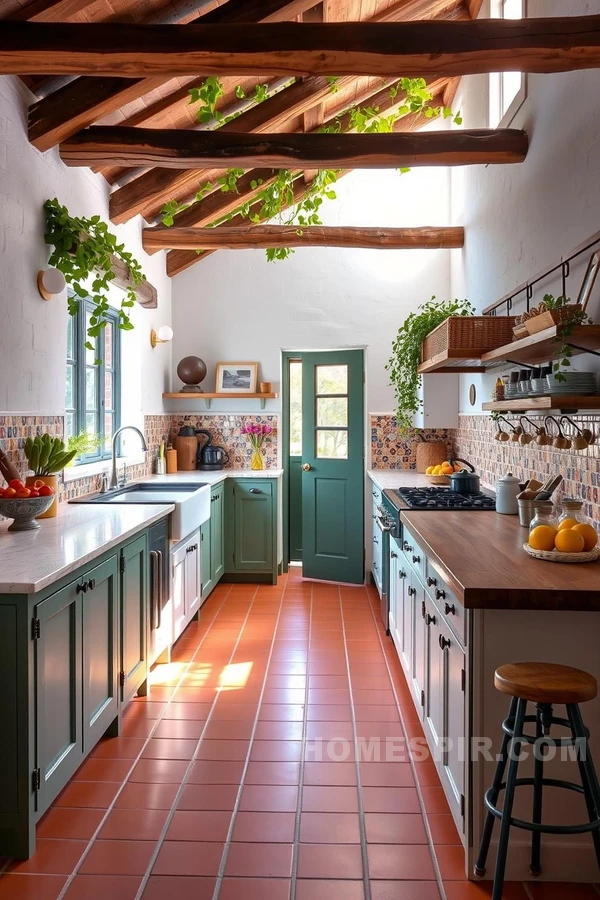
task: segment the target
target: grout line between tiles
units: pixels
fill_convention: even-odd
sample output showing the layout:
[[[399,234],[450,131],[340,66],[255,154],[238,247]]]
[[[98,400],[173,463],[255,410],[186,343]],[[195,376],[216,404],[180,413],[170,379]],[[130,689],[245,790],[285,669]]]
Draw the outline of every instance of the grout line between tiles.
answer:
[[[308,704],[310,677],[309,672],[309,657],[312,635],[312,624],[314,593],[314,588],[311,583],[309,622],[307,645],[307,656],[305,672],[305,698],[303,720],[301,755],[299,774],[298,797],[295,822],[292,867],[290,900],[295,900],[297,887],[297,879],[301,821],[304,783],[306,746],[308,714]]]
[[[412,756],[409,751],[408,756],[416,788],[422,818],[427,837],[428,843],[441,900],[447,900],[440,869],[428,820],[420,784],[417,777],[416,768]],[[368,597],[370,611],[375,624],[376,631],[390,681],[402,728],[407,749],[409,742],[402,712],[393,677],[389,664],[381,633],[370,597]]]
[[[266,663],[262,686],[258,701],[256,713],[251,734],[246,758],[240,780],[238,791],[232,812],[230,823],[224,846],[213,894],[213,900],[218,900],[230,849],[236,820],[245,784],[245,780],[250,761],[251,754],[256,732],[271,661],[279,623],[283,606],[287,584],[287,579],[280,599],[277,618],[274,624],[270,650]]]
[[[191,660],[185,666],[169,700],[165,704],[165,708],[155,723],[145,740],[143,746],[138,755],[134,760],[126,776],[122,781],[116,794],[89,841],[86,847],[58,896],[56,900],[62,900],[89,853],[91,849],[125,787],[129,783],[128,780],[153,736],[166,711],[172,702],[176,691],[182,683],[205,640],[232,591],[230,587],[218,608],[215,612],[206,631],[202,636]],[[88,756],[84,762],[91,757]],[[12,861],[10,859],[6,865]],[[0,873],[4,872],[4,867]]]
[[[534,900],[534,898],[526,882],[523,882],[522,885],[525,893],[528,899],[529,900]]]
[[[347,641],[342,594],[338,584],[338,593],[342,633],[348,680],[353,737],[357,783],[359,826],[361,842],[361,851],[363,866],[363,876],[365,900],[371,900],[370,878],[367,845],[366,829],[360,767],[360,756],[359,752],[355,708]]]
[[[141,900],[144,893],[153,869],[168,832],[182,795],[197,759],[197,755],[221,692],[221,685],[219,685],[216,692],[208,714],[203,726],[201,734],[177,791],[158,840],[155,844],[154,849],[144,875],[136,893],[134,900]],[[252,596],[249,607],[230,655],[227,665],[231,664],[245,628],[248,622],[258,591],[258,585]]]

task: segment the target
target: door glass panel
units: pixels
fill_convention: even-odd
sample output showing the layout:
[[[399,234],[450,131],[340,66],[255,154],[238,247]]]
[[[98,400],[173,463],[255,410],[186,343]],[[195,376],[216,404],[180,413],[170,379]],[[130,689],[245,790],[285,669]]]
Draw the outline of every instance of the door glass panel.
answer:
[[[66,413],[66,433],[67,437],[75,436],[75,413]]]
[[[89,410],[93,410],[97,408],[97,369],[87,369],[86,374],[86,408]]]
[[[67,342],[67,358],[70,360],[74,359],[74,318],[69,315],[68,319]]]
[[[108,323],[104,331],[104,362],[106,367],[112,368],[113,362],[113,324]]]
[[[87,333],[91,325],[91,313],[87,312],[86,317],[85,328],[86,332],[85,336],[86,342],[92,344],[93,349],[86,348],[86,365],[94,365],[96,359],[98,355],[97,350],[98,343],[97,338],[91,338]]]
[[[113,409],[113,381],[112,383],[113,375],[109,372],[105,372],[105,386],[104,401],[106,409]]]
[[[99,430],[98,425],[98,419],[96,413],[86,413],[86,432],[90,435],[97,435]]]
[[[317,399],[317,426],[334,427],[348,427],[348,401],[347,397],[322,397]]]
[[[323,459],[348,459],[348,434],[346,430],[334,430],[318,429],[316,432],[316,457]]]
[[[324,394],[343,395],[348,393],[348,367],[345,363],[344,365],[322,365],[316,366],[316,393],[320,395]]]
[[[289,361],[289,387],[290,419],[290,443],[289,452],[290,456],[302,456],[302,361]]]
[[[72,409],[75,407],[74,398],[74,367],[68,364],[66,375],[66,384],[65,405],[67,409]]]
[[[112,444],[113,422],[113,417],[111,413],[106,413],[104,416],[105,449],[105,451],[110,452]]]

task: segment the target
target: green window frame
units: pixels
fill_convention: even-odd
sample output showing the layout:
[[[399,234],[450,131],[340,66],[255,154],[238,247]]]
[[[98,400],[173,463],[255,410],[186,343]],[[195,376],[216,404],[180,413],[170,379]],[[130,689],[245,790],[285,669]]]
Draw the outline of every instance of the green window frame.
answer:
[[[75,461],[76,466],[110,458],[112,437],[120,425],[121,401],[121,355],[119,321],[118,311],[110,309],[105,316],[107,325],[96,338],[90,338],[87,333],[88,323],[94,307],[92,300],[80,300],[77,314],[68,317],[66,375],[65,418],[65,434],[67,438],[85,431],[91,435],[99,435],[99,445],[89,453],[80,455]],[[87,342],[92,344],[92,349],[86,346]]]

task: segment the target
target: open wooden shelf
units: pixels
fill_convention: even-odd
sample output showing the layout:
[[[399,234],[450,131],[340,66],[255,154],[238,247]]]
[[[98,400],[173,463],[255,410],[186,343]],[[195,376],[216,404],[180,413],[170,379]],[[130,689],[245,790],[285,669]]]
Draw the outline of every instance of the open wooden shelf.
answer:
[[[482,404],[482,410],[501,411],[518,411],[522,412],[529,411],[543,411],[552,409],[569,410],[583,409],[588,410],[600,410],[600,396],[592,395],[553,394],[538,397],[522,398],[487,402]]]
[[[557,341],[557,332],[560,333],[560,326],[555,325],[537,333],[515,341],[491,351],[484,353],[481,358],[482,366],[497,364],[504,362],[513,362],[518,364],[537,365],[548,361],[556,353],[559,343],[563,339],[559,336]],[[583,353],[600,349],[600,325],[579,325],[571,327],[569,335],[564,338],[564,342],[573,348],[573,353]]]
[[[211,409],[211,400],[227,400],[234,399],[239,401],[254,400],[259,400],[261,409],[265,408],[266,399],[278,399],[278,393],[240,393],[230,392],[216,393],[194,392],[183,392],[171,393],[167,392],[162,394],[163,399],[178,400],[201,400],[205,402],[206,408]]]

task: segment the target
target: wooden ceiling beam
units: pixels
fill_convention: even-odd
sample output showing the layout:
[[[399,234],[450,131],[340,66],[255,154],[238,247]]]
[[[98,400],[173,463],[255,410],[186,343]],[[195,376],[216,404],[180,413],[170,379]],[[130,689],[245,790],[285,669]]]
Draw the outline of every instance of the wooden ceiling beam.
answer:
[[[203,250],[210,249],[260,249],[291,247],[331,247],[389,249],[443,249],[460,248],[464,246],[464,229],[460,227],[416,227],[412,228],[303,226],[254,225],[230,226],[222,228],[164,228],[144,229],[142,239],[144,249],[148,252],[167,249]]]
[[[38,150],[45,151],[81,129],[163,85],[166,77],[133,79],[128,77],[105,78],[89,76],[78,78],[32,105],[29,111],[29,140]],[[205,21],[223,25],[228,23],[237,24],[258,22],[273,23],[286,20],[311,5],[311,0],[248,0],[242,5],[234,5],[231,0],[223,6],[206,12],[205,0],[186,0],[186,7],[191,11],[195,6]],[[112,25],[81,25],[91,29],[106,28],[112,31],[113,35],[130,26],[120,24],[117,32]],[[155,25],[132,26],[150,28],[160,33],[177,26],[165,25],[159,28]],[[164,15],[168,19],[171,13],[167,8]],[[193,75],[205,74],[201,69]],[[2,34],[0,34],[0,50],[2,46]]]
[[[60,145],[60,156],[66,165],[72,167],[97,165],[102,159],[110,164],[130,166],[155,166],[196,170],[203,166],[227,169],[233,167],[245,169],[262,166],[278,168],[395,168],[409,166],[496,164],[520,163],[525,159],[528,147],[527,133],[518,129],[444,131],[415,134],[228,134],[221,131],[205,132],[174,130],[131,129],[119,127],[91,127]]]
[[[92,4],[95,0],[37,0],[37,2],[30,3],[11,14],[7,19],[11,21],[46,22],[63,22],[74,16]]]
[[[201,74],[234,75],[262,73],[272,75],[359,75],[450,76],[498,71],[515,71],[549,73],[600,67],[600,15],[511,20],[497,19],[483,20],[329,24],[293,23],[226,25],[191,24],[186,27],[144,25],[76,24],[4,22],[0,35],[0,74],[79,74],[130,78],[194,76]]]

